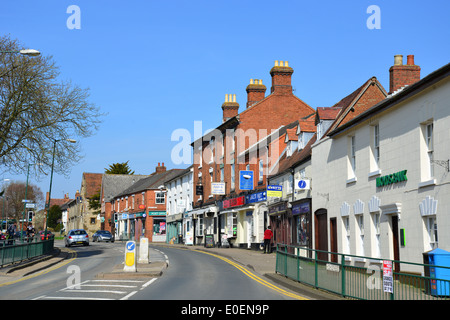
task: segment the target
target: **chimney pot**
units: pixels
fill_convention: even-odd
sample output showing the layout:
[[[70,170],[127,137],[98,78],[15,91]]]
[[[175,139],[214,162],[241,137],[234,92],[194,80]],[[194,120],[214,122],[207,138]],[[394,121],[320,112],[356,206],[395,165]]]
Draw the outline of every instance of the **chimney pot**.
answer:
[[[275,60],[275,66],[278,66],[278,60]]]
[[[394,55],[394,65],[389,69],[390,77],[390,85],[389,95],[400,89],[408,85],[412,85],[420,80],[420,75],[421,67],[414,64],[414,55],[407,55],[407,65],[403,65],[403,55]]]
[[[395,66],[399,65],[403,65],[403,55],[395,55],[394,58],[394,64]]]

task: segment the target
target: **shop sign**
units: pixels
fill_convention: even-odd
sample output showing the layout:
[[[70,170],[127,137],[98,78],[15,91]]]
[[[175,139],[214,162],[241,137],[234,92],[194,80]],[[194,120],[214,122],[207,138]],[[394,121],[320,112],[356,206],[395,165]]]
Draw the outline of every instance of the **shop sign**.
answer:
[[[282,197],[282,186],[278,185],[268,185],[267,188],[267,197]]]
[[[242,190],[253,190],[253,171],[245,171],[241,170],[243,171],[239,171],[239,189]]]
[[[148,214],[148,216],[164,216],[166,215],[166,211],[149,211]]]
[[[245,204],[245,196],[241,196],[236,198],[225,200],[223,200],[222,204],[224,209],[232,207],[240,206]]]
[[[376,185],[377,187],[381,187],[400,182],[407,181],[407,170],[404,170],[399,172],[381,177],[376,178]]]
[[[266,191],[262,191],[260,192],[254,193],[246,196],[247,203],[253,203],[262,201],[266,201],[267,199],[267,193]]]
[[[269,207],[269,215],[274,215],[276,214],[285,212],[287,208],[287,203],[285,202],[281,202],[280,204]]]
[[[304,203],[297,204],[292,206],[292,215],[305,214],[310,212],[310,207],[309,202],[302,202]]]
[[[142,205],[139,205],[139,209],[145,209],[145,205],[144,204],[140,204]]]
[[[392,265],[392,261],[386,260],[384,260],[383,263],[383,291],[386,292],[392,293],[393,291],[393,278]]]
[[[211,185],[211,194],[214,195],[225,195],[226,193],[225,186],[225,182],[212,182]]]

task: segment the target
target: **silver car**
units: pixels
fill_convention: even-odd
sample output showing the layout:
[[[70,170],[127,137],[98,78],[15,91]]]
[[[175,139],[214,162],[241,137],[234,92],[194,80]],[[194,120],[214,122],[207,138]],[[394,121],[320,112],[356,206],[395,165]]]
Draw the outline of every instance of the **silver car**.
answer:
[[[82,244],[86,246],[90,245],[89,244],[89,236],[87,232],[83,229],[74,229],[69,231],[65,238],[65,247],[69,247],[74,244]]]
[[[114,236],[109,231],[105,230],[99,230],[93,234],[92,239],[93,242],[97,241],[98,242],[103,241],[110,242],[108,241],[114,242]]]

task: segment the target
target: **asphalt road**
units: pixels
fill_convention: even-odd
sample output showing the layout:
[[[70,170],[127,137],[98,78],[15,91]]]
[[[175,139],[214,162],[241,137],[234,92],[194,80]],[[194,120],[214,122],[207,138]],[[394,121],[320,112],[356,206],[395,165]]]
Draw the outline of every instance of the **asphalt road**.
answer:
[[[164,272],[163,276],[156,280],[144,290],[140,291],[129,299],[154,300],[278,300],[293,299],[269,288],[262,283],[257,279],[252,278],[234,265],[208,254],[187,250],[168,248],[162,249],[169,259],[170,264],[168,269]]]
[[[296,298],[273,288],[261,278],[253,275],[231,261],[207,253],[171,248],[150,248],[150,261],[165,261],[169,263],[169,267],[165,269],[161,277],[151,278],[145,277],[134,279],[124,279],[119,276],[112,279],[102,279],[96,278],[97,274],[111,271],[113,267],[123,262],[125,244],[120,242],[114,243],[91,243],[89,247],[79,246],[71,247],[72,256],[62,263],[23,278],[16,282],[0,286],[0,300],[154,300],[260,300],[291,300]],[[55,246],[63,247],[63,241],[55,241]]]

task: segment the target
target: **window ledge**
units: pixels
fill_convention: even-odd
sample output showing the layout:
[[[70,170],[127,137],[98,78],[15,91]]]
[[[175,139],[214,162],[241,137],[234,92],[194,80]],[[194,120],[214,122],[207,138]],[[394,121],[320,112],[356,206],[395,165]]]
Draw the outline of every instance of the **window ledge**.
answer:
[[[369,179],[370,178],[376,176],[381,175],[381,170],[379,169],[374,171],[373,171],[368,174]]]
[[[420,188],[429,186],[436,185],[436,179],[432,178],[434,179],[432,179],[425,181],[419,183],[418,187]]]
[[[352,177],[354,178],[347,179],[346,184],[356,183],[357,179],[356,177]]]

